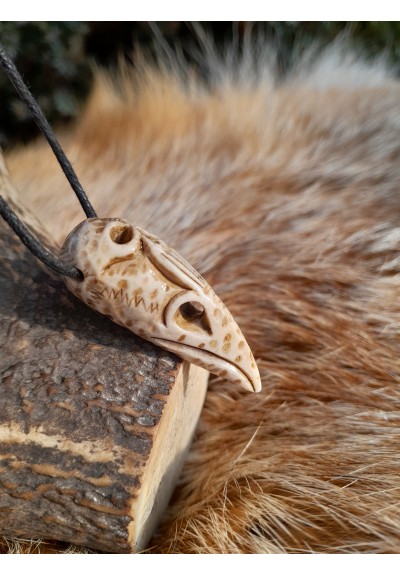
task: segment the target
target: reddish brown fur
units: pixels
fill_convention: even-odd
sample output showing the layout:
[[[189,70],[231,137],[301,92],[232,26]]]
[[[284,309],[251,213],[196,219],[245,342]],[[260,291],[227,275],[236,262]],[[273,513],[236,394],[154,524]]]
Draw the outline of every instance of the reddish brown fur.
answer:
[[[236,83],[228,75],[209,90],[193,81],[192,90],[184,90],[175,76],[147,71],[136,86],[126,77],[121,97],[101,77],[78,126],[61,138],[99,215],[123,217],[151,231],[181,252],[206,278],[233,313],[255,354],[263,379],[263,394],[247,394],[222,381],[212,379],[198,433],[167,518],[152,542],[152,552],[200,553],[331,552],[400,552],[400,362],[399,358],[400,294],[400,122],[400,87],[378,66],[367,68],[356,62],[336,65],[334,56],[327,55],[311,70],[302,69],[278,86],[268,74],[254,84],[246,76]],[[37,143],[8,155],[8,167],[20,192],[60,242],[84,216],[45,144]]]

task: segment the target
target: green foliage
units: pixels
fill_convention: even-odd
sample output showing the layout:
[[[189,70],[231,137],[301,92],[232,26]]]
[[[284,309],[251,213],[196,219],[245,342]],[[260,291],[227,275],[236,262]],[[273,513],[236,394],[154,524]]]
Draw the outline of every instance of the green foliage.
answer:
[[[77,113],[79,102],[88,90],[90,83],[90,70],[84,49],[84,40],[88,30],[87,24],[75,22],[0,22],[0,41],[17,66],[50,122],[70,119]],[[0,109],[0,145],[4,146],[11,141],[22,141],[38,133],[26,107],[21,101],[7,78],[0,70],[0,89],[2,105]]]
[[[300,42],[306,46],[317,40],[323,44],[327,44],[333,41],[339,36],[346,40],[355,47],[363,50],[366,55],[374,56],[383,51],[385,51],[389,57],[395,59],[399,57],[400,41],[400,22],[279,22],[275,23],[271,23],[275,28],[283,44],[287,46],[293,45],[294,41]]]

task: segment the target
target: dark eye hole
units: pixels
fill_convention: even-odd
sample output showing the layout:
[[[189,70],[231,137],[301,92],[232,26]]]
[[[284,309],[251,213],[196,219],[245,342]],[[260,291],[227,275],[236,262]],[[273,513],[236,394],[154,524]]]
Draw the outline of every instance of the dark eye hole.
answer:
[[[124,225],[120,225],[112,228],[110,232],[110,237],[113,242],[119,244],[125,244],[132,240],[133,236],[133,227]]]
[[[180,310],[182,315],[187,321],[191,321],[195,319],[198,319],[202,317],[204,313],[204,307],[200,303],[192,301],[194,302],[186,302],[180,306]]]
[[[203,305],[194,301],[190,301],[182,304],[178,309],[175,315],[175,321],[184,331],[205,332],[211,335],[212,331],[207,315],[207,313]]]

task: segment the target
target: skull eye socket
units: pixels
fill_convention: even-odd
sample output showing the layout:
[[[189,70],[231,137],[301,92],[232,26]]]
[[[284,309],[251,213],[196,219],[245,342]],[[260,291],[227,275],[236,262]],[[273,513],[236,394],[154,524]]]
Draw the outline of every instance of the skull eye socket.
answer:
[[[125,244],[131,241],[134,235],[132,227],[127,225],[120,225],[113,227],[110,231],[110,237],[113,242],[119,244]]]
[[[192,321],[195,319],[199,319],[203,316],[204,312],[204,307],[200,303],[192,301],[194,302],[186,302],[180,306],[180,311],[184,319],[188,321]]]
[[[190,301],[182,304],[177,310],[175,314],[175,322],[185,331],[204,332],[211,335],[212,331],[207,315],[206,311],[203,305],[194,301]]]

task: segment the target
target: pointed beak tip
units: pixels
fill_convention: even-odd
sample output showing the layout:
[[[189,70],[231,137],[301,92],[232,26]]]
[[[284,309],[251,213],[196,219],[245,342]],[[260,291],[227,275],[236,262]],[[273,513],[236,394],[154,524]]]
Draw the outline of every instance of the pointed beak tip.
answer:
[[[261,392],[262,389],[261,382],[258,378],[257,380],[252,380],[248,386],[246,384],[246,389],[254,393],[258,393]]]
[[[240,380],[240,386],[245,390],[249,392],[258,393],[262,390],[261,381],[259,374],[251,376],[242,372]],[[237,383],[239,382],[235,377],[231,379]]]

